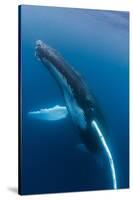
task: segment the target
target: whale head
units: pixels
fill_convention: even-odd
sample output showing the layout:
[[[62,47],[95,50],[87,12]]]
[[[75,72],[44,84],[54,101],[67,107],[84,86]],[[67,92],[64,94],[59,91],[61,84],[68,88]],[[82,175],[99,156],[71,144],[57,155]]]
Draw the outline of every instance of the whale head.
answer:
[[[41,60],[43,58],[47,58],[47,57],[49,53],[49,48],[45,43],[40,40],[37,40],[35,44],[35,55],[37,58]]]

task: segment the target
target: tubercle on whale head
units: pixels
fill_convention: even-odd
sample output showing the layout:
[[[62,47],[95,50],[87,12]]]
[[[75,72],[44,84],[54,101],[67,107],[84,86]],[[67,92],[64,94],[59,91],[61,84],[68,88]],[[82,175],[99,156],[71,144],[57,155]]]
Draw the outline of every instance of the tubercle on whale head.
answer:
[[[43,40],[38,40],[34,43],[36,44],[36,48],[40,47],[41,48],[46,48],[48,46],[43,42],[41,41]]]
[[[42,58],[47,56],[48,52],[48,46],[40,40],[37,40],[35,44],[35,56],[40,60]]]

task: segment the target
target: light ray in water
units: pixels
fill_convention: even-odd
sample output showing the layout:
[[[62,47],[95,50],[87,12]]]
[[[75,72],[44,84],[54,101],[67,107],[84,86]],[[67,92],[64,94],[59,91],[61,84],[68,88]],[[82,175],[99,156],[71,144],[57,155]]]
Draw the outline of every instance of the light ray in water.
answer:
[[[117,183],[115,169],[113,159],[110,151],[108,147],[104,137],[96,121],[94,120],[90,123],[92,123],[92,125],[96,130],[102,143],[104,147],[108,157],[111,170],[113,182],[113,188],[116,189],[117,189]]]

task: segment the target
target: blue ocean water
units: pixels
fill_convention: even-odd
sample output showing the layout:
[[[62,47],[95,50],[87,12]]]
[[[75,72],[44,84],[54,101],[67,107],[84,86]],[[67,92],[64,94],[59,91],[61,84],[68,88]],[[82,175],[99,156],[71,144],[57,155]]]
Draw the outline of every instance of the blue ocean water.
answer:
[[[57,84],[52,76],[42,65],[35,56],[35,41],[39,39],[43,41],[60,52],[67,62],[71,64],[82,76],[93,92],[106,120],[108,127],[108,143],[111,150],[115,165],[118,188],[129,188],[129,109],[128,100],[129,94],[129,15],[127,12],[100,11],[96,10],[61,8],[33,6],[21,6],[21,78],[22,120],[22,130],[21,134],[22,138],[21,145],[21,190],[23,194],[79,191],[108,189],[112,189],[112,181],[109,168],[104,167],[100,167],[94,160],[91,155],[81,151],[76,147],[80,142],[77,131],[69,117],[56,122],[34,120],[28,117],[27,113],[31,111],[60,105],[64,106],[64,101]]]

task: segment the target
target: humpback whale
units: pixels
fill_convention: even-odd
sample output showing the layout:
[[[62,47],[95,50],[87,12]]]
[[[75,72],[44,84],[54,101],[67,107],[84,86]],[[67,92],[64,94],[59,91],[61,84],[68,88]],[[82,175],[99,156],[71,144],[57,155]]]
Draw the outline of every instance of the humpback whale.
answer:
[[[78,129],[78,132],[81,140],[81,144],[83,144],[87,150],[93,153],[97,154],[102,151],[106,155],[110,168],[112,180],[112,187],[117,190],[117,184],[115,168],[113,158],[110,150],[107,144],[104,133],[103,122],[103,117],[101,112],[92,93],[79,73],[69,64],[65,60],[61,55],[61,54],[40,40],[37,40],[35,48],[35,55],[48,70],[56,80],[58,85],[60,88],[66,104],[66,106],[62,106],[56,105],[55,107],[51,108],[42,109],[38,111],[29,112],[29,115],[36,119],[47,120],[57,120],[65,118],[69,114],[71,117],[73,122]]]

